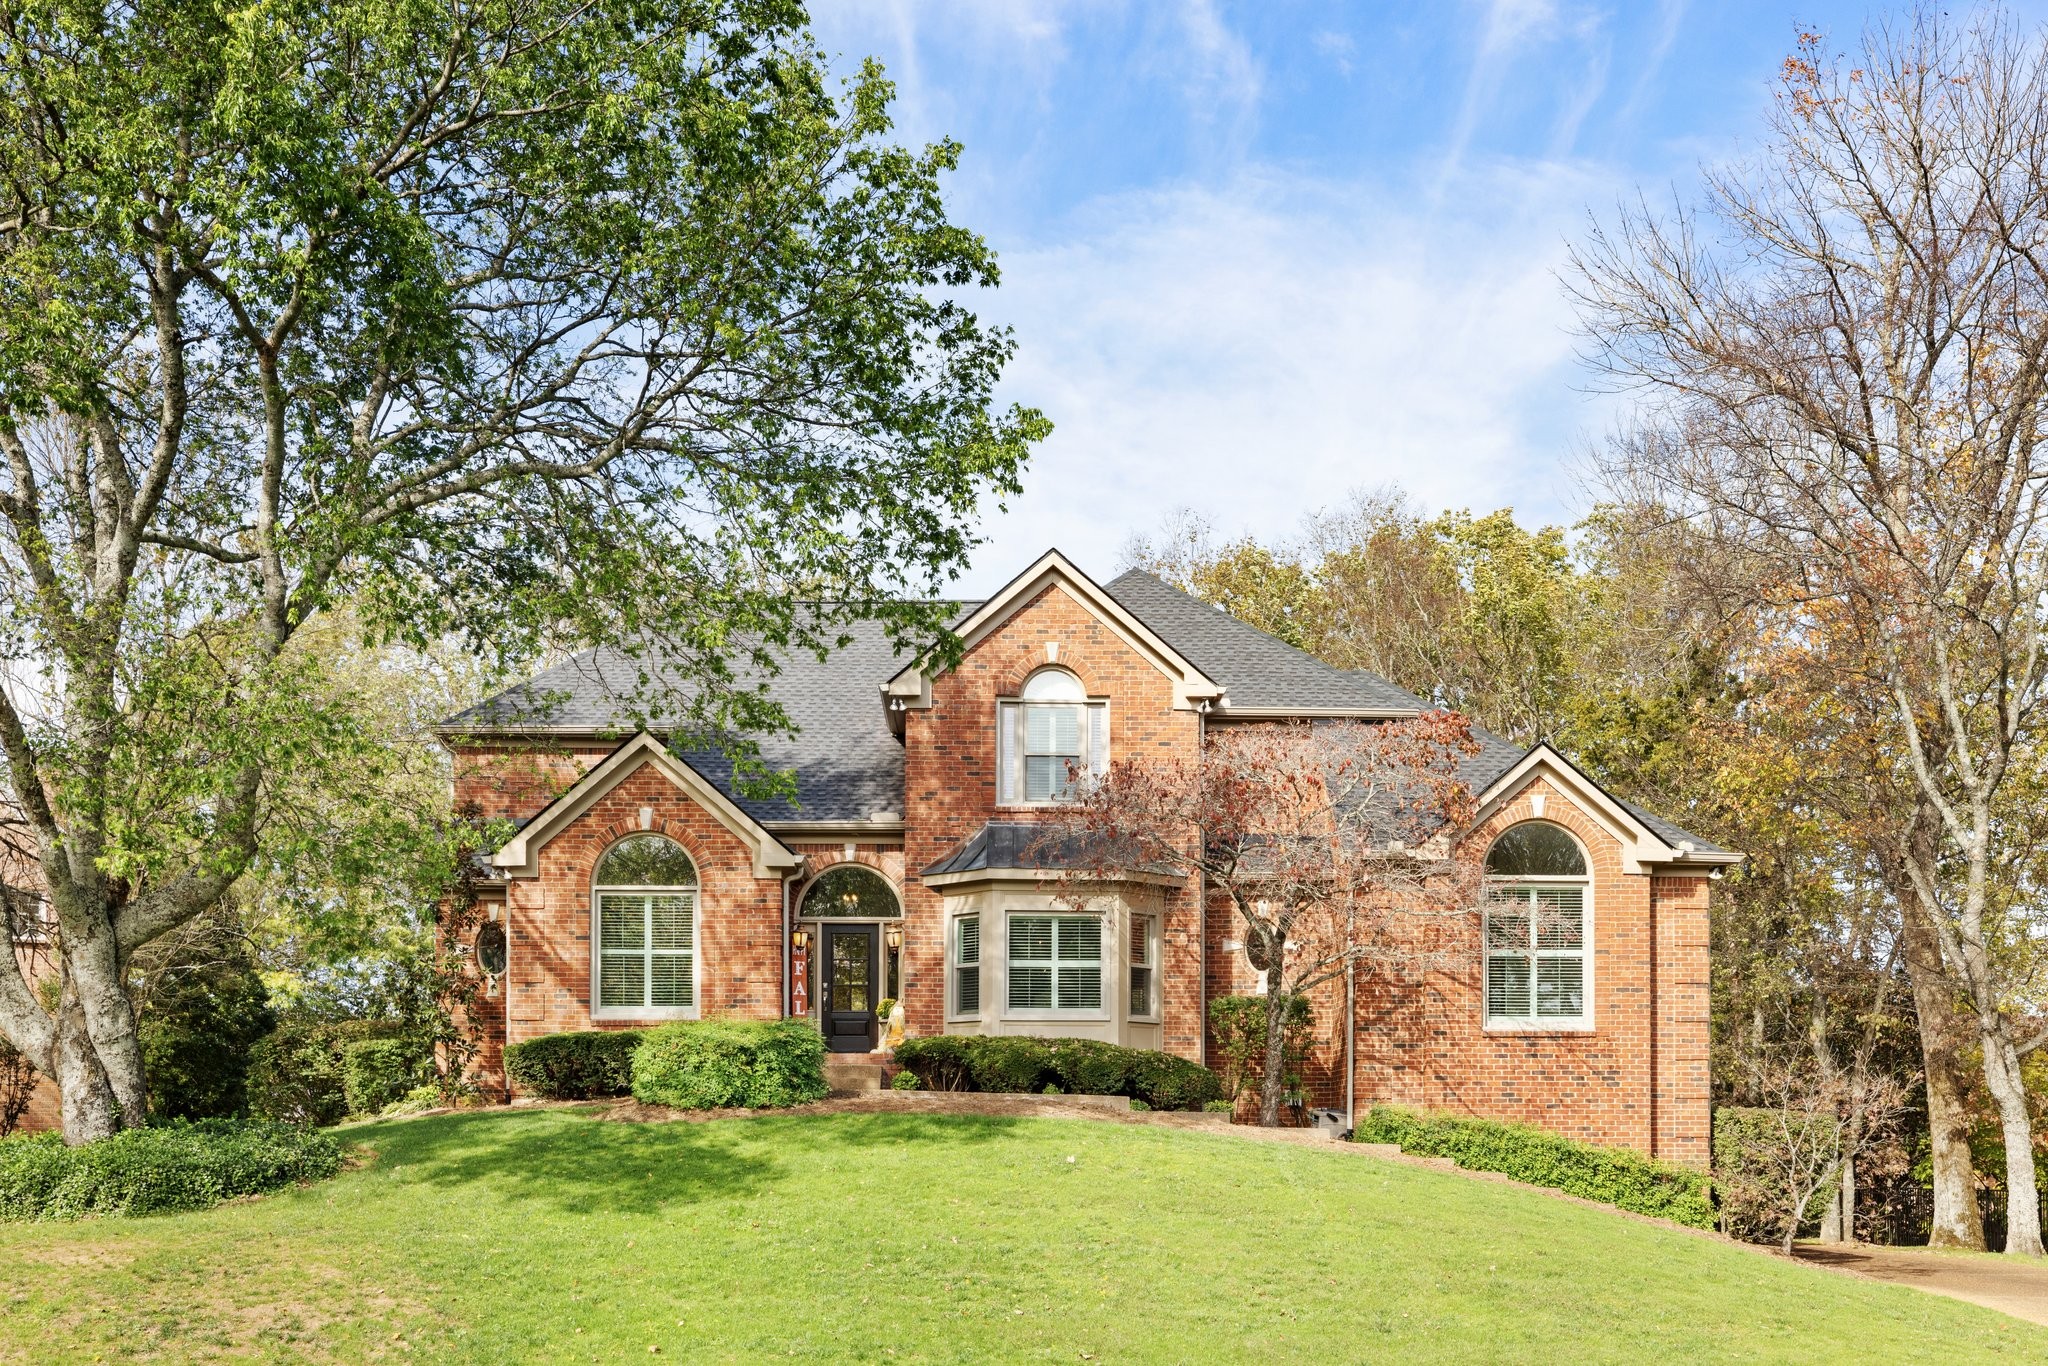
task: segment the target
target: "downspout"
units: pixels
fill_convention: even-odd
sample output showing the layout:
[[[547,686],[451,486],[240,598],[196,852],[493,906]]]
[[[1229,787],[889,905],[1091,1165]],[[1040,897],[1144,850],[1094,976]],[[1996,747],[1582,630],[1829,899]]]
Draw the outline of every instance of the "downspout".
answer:
[[[1197,1018],[1198,1060],[1203,1067],[1208,1067],[1207,1026],[1208,986],[1206,972],[1207,920],[1206,875],[1198,871],[1196,886],[1197,950],[1198,957]],[[1196,705],[1197,729],[1197,770],[1203,761],[1206,742],[1206,717],[1211,703],[1204,701]]]
[[[791,1013],[793,998],[793,980],[791,946],[791,878],[785,875],[782,881],[782,921],[780,942],[778,952],[782,965],[782,997],[783,1017],[788,1018]]]
[[[1345,1081],[1345,1121],[1346,1137],[1355,1132],[1355,1042],[1357,1029],[1355,1010],[1355,958],[1347,956],[1345,976],[1344,1007],[1345,1031],[1344,1051]],[[1347,906],[1347,952],[1355,941],[1355,909]]]

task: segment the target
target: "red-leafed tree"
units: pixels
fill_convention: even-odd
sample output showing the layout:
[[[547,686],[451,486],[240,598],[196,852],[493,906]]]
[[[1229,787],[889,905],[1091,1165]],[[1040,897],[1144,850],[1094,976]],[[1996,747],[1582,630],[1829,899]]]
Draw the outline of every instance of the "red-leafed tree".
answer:
[[[1434,712],[1408,720],[1215,726],[1195,758],[1142,758],[1115,763],[1094,783],[1077,778],[1077,797],[1054,813],[1039,843],[1063,865],[1062,881],[1075,905],[1090,905],[1136,872],[1184,877],[1203,896],[1227,896],[1243,928],[1247,950],[1274,1002],[1311,990],[1353,969],[1411,976],[1437,965],[1453,945],[1448,922],[1476,914],[1482,875],[1476,857],[1455,839],[1473,817],[1473,795],[1458,774],[1464,760],[1478,751],[1466,720],[1453,712]],[[1284,1085],[1285,1009],[1268,1010],[1259,1123],[1277,1126]]]

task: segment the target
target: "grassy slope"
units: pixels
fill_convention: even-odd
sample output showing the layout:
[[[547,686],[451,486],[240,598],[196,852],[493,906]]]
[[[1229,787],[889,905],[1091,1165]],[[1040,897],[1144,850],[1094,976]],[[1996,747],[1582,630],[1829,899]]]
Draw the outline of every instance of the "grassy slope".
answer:
[[[440,1118],[353,1131],[380,1152],[376,1163],[323,1186],[196,1216],[68,1226],[0,1227],[0,1360],[118,1360],[138,1347],[163,1359],[563,1361],[640,1359],[747,1360],[766,1355],[896,1360],[1523,1359],[1527,1360],[2048,1358],[2048,1332],[1945,1299],[1835,1276],[1530,1193],[1349,1154],[1083,1121],[874,1116],[639,1126],[556,1110]]]

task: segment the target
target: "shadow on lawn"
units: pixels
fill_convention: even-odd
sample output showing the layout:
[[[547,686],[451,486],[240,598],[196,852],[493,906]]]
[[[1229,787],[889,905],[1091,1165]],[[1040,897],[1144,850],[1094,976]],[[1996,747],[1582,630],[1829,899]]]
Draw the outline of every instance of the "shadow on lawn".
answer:
[[[843,1116],[779,1116],[702,1122],[612,1123],[589,1111],[555,1111],[541,1116],[505,1111],[426,1118],[392,1126],[374,1136],[379,1166],[407,1182],[455,1190],[467,1188],[521,1202],[539,1202],[568,1213],[651,1212],[668,1206],[754,1194],[789,1175],[776,1150],[810,1152],[904,1144],[934,1145],[989,1142],[1018,1127],[1006,1117],[901,1115]]]

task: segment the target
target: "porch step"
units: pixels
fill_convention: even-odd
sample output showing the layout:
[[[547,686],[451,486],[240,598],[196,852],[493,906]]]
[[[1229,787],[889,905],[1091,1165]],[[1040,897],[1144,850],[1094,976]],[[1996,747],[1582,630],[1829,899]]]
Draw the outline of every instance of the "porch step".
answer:
[[[874,1092],[882,1089],[882,1063],[865,1061],[827,1061],[823,1068],[829,1091],[835,1095]]]

